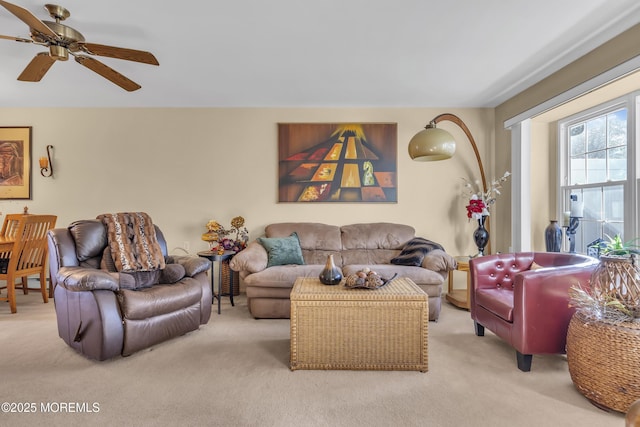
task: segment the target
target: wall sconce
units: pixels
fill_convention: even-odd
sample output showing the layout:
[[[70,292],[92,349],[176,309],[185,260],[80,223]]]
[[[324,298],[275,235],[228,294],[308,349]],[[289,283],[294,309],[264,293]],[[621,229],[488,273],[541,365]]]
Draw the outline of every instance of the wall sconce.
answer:
[[[43,177],[53,177],[53,165],[51,159],[51,154],[50,150],[54,147],[51,145],[47,145],[46,149],[47,153],[47,157],[40,157],[39,162],[40,168],[40,172]]]

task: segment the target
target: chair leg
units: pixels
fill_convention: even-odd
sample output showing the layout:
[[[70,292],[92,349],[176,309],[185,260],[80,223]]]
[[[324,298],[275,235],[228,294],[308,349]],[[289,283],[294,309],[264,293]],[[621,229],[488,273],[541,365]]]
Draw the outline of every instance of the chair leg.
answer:
[[[40,271],[40,284],[41,292],[43,300],[44,303],[48,303],[48,295],[47,288],[46,275],[44,271]]]
[[[11,275],[10,274],[7,278],[7,289],[8,299],[11,311],[11,313],[16,313],[17,311],[16,305],[15,284],[15,278]]]
[[[517,365],[520,370],[524,372],[529,372],[531,368],[532,359],[532,355],[530,354],[523,354],[517,351],[516,350],[517,361]]]
[[[26,276],[23,276],[21,279],[22,284],[23,294],[27,295],[29,291],[28,286],[28,281]]]
[[[474,321],[475,333],[478,336],[484,336],[484,326],[479,323],[476,321]]]

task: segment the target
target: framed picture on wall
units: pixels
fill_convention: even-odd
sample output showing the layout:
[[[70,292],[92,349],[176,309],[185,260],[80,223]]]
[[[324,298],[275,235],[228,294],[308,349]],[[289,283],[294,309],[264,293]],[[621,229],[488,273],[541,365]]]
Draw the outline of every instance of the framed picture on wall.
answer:
[[[279,174],[279,202],[338,202],[397,203],[397,123],[278,123]]]
[[[0,127],[0,199],[31,199],[31,127]]]

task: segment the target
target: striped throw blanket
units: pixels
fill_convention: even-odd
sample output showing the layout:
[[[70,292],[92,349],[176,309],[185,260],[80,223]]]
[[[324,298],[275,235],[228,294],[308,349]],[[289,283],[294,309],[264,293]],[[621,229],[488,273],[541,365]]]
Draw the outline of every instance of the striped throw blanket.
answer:
[[[164,256],[157,240],[154,226],[149,215],[143,212],[105,214],[100,215],[96,218],[101,220],[107,229],[108,244],[117,270],[121,272],[128,272],[161,270],[165,268]]]
[[[438,249],[444,251],[442,245],[424,238],[416,237],[406,243],[401,252],[398,256],[393,258],[390,262],[397,265],[416,266],[421,266],[426,255],[431,251]]]

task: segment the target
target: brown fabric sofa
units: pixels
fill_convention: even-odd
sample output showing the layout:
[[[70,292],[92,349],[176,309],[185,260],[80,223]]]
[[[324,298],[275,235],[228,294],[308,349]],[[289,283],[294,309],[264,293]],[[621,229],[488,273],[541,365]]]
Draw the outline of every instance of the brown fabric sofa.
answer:
[[[166,261],[166,268],[160,272],[141,272],[148,276],[157,274],[153,285],[141,284],[130,275],[115,272],[107,267],[104,254],[108,246],[106,229],[100,220],[84,220],[74,222],[67,228],[59,228],[48,231],[48,239],[51,285],[55,287],[54,296],[59,336],[70,346],[87,358],[99,360],[109,359],[119,355],[127,356],[140,350],[197,329],[209,321],[212,307],[212,294],[207,272],[210,268],[210,261],[197,257],[167,257],[167,246],[161,231],[155,226],[156,237]]]
[[[305,265],[284,265],[267,267],[269,254],[257,240],[250,242],[247,248],[232,258],[229,267],[238,272],[245,285],[249,311],[256,318],[290,318],[290,303],[289,294],[297,277],[318,277],[324,267],[329,254],[333,254],[335,263],[345,276],[367,267],[377,272],[384,278],[390,278],[396,273],[400,276],[410,278],[429,295],[429,320],[437,320],[440,312],[442,287],[449,271],[455,267],[455,259],[440,249],[433,250],[426,255],[421,267],[390,264],[391,259],[400,254],[405,244],[415,237],[415,229],[407,225],[387,223],[371,223],[337,226],[318,223],[294,222],[270,224],[265,229],[265,237],[289,237],[294,231],[298,235]]]

